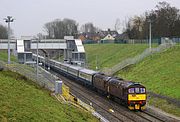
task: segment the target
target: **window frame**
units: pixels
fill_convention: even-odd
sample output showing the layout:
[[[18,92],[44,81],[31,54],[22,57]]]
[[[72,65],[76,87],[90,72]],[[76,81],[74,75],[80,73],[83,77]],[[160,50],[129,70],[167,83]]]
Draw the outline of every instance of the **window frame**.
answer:
[[[142,88],[139,88],[140,93],[145,93],[146,93],[146,89],[141,87]],[[142,91],[143,88],[143,92]]]
[[[128,93],[130,94],[134,93],[133,94],[135,93],[135,89],[133,88],[132,87],[128,89]],[[133,92],[129,90],[132,90],[133,89]]]

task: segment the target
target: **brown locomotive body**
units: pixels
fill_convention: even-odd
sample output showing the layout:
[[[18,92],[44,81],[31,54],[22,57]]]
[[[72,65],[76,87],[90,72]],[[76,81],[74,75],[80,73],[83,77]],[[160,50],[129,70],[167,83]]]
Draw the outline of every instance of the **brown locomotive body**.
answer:
[[[116,97],[121,99],[122,100],[127,101],[127,92],[126,92],[127,90],[125,86],[127,86],[127,82],[122,80],[123,79],[121,79],[110,77],[106,75],[98,73],[99,74],[95,74],[94,77],[93,82],[93,86],[100,91],[103,92],[112,98]]]
[[[110,79],[108,83],[108,88],[109,86],[108,91],[109,95],[111,95],[111,96],[119,98],[124,101],[126,100],[126,95],[127,95],[125,91],[126,91],[125,87],[124,86],[125,81],[116,79],[115,78],[111,78],[113,79]]]
[[[98,90],[105,93],[106,95],[108,93],[107,89],[108,85],[108,82],[111,77],[107,76],[103,74],[98,73],[94,75],[93,80],[93,86]]]
[[[144,109],[144,107],[146,103],[146,96],[145,87],[137,83],[135,83],[131,81],[126,81],[122,79],[113,77],[110,77],[103,74],[97,73],[99,74],[95,74],[93,78],[93,85],[98,91],[102,92],[107,95],[111,97],[112,98],[118,98],[122,104],[126,104],[129,108],[129,109],[134,110],[139,109]]]

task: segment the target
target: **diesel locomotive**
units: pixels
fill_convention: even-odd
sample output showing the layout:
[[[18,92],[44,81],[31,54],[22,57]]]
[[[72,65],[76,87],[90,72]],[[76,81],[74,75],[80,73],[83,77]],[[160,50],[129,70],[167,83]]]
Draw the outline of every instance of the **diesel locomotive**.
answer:
[[[118,98],[120,101],[122,103],[126,105],[127,105],[130,110],[143,110],[145,109],[146,99],[146,88],[142,85],[141,84],[130,81],[123,80],[122,78],[112,77],[110,77],[104,74],[100,73],[96,73],[93,78],[93,86],[99,91],[104,94],[105,94],[111,98]]]
[[[121,104],[125,104],[130,110],[143,110],[145,109],[146,101],[146,88],[142,85],[138,83],[130,81],[123,80],[122,78],[108,76],[102,73],[88,69],[81,67],[63,63],[53,60],[45,61],[43,56],[38,56],[40,62],[44,65],[48,66],[53,70],[67,77],[75,80],[84,85],[89,86],[100,93],[114,99],[118,99],[119,100]],[[36,56],[37,55],[33,54],[33,59],[36,60]]]

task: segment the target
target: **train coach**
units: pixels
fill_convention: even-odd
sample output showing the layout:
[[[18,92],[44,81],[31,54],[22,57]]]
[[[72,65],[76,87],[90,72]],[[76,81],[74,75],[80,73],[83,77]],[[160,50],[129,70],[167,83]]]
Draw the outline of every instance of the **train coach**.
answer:
[[[110,97],[110,98],[117,99],[122,103],[126,105],[130,110],[143,110],[145,109],[146,101],[146,88],[142,85],[141,84],[130,81],[126,81],[121,78],[113,77],[108,76],[102,73],[97,72],[92,70],[81,67],[63,63],[53,60],[45,61],[44,57],[40,56],[39,57],[39,61],[45,65],[51,67],[51,69],[63,75],[80,83],[84,85],[92,87],[94,89],[104,95],[106,95]],[[37,55],[33,54],[34,59],[36,60],[35,56]]]

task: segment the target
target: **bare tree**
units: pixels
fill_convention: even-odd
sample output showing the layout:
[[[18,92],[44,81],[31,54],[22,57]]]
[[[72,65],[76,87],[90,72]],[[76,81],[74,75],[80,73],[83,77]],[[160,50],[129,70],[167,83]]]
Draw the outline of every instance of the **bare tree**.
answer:
[[[77,28],[78,30],[78,23],[74,20],[65,18],[63,21],[63,23],[65,26],[66,33],[65,33],[68,37],[68,35],[71,36],[76,36],[78,32]]]
[[[89,22],[81,26],[81,31],[87,33],[94,33],[98,32],[99,29],[92,24],[94,23]]]
[[[54,31],[53,24],[55,23],[51,22],[49,22],[45,24],[44,27],[45,31],[47,34],[47,38],[54,38]]]
[[[156,31],[157,32],[155,36],[169,36],[167,37],[175,36],[179,36],[175,34],[175,29],[180,28],[175,25],[180,21],[179,16],[180,18],[179,9],[175,8],[176,7],[171,7],[169,3],[165,2],[158,2],[160,3],[156,6],[156,10],[153,11],[153,13],[155,17],[153,18],[154,20],[153,19],[155,26],[155,28],[154,28]],[[151,17],[152,19],[152,16]]]
[[[76,36],[78,32],[77,27],[78,29],[78,24],[75,20],[69,19],[65,18],[67,19],[59,20],[61,19],[57,19],[51,22],[46,23],[44,26],[44,28],[47,34],[48,34],[48,38],[64,38],[64,36]]]
[[[152,34],[153,38],[166,37],[179,37],[180,35],[180,27],[179,29],[180,23],[180,10],[174,7],[171,7],[169,3],[165,2],[159,2],[156,6],[155,10],[150,11],[145,13],[145,16],[136,16],[130,19],[129,20],[126,27],[126,32],[129,36],[129,38],[135,38],[139,39],[142,38],[146,38],[148,37],[149,27],[149,22],[151,22],[152,28]]]

